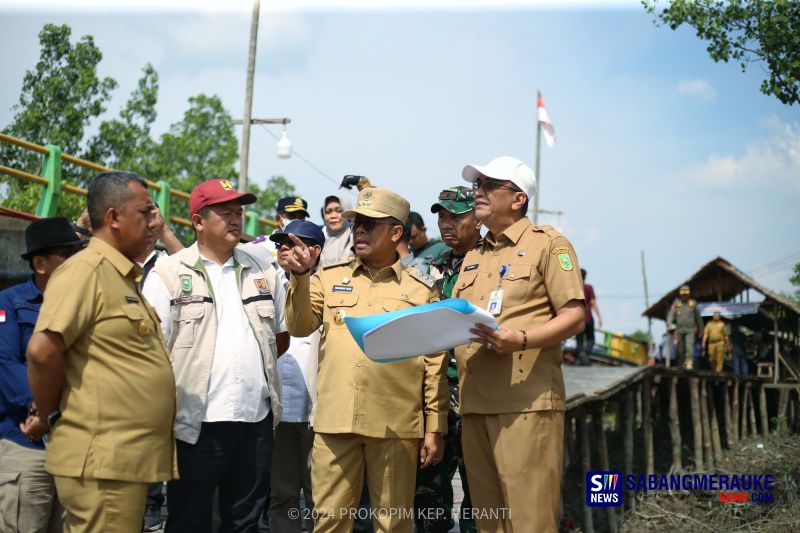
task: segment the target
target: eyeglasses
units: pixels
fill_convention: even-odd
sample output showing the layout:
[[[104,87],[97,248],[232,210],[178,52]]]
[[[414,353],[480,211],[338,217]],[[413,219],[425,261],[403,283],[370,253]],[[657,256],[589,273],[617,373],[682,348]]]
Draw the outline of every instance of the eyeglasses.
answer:
[[[377,225],[395,225],[396,222],[386,219],[378,219],[366,217],[356,216],[353,222],[353,230],[360,226],[367,232],[371,232]]]
[[[482,188],[486,193],[505,188],[513,192],[522,192],[517,186],[506,184],[503,180],[499,180],[491,178],[484,178],[481,180],[477,180],[472,183],[472,188],[473,192],[477,192],[478,188]]]

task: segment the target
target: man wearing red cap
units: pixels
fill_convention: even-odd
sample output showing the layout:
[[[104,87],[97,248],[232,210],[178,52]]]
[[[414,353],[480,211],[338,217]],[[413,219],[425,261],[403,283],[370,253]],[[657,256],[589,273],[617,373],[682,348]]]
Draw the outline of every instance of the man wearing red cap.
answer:
[[[157,310],[175,373],[178,399],[175,432],[180,479],[168,484],[168,527],[171,531],[210,532],[212,499],[215,491],[219,490],[221,531],[255,530],[266,496],[266,482],[273,439],[273,425],[282,417],[277,369],[277,356],[286,350],[289,341],[283,319],[284,291],[275,269],[236,248],[242,233],[242,206],[256,202],[256,197],[248,193],[239,193],[229,180],[214,179],[199,184],[190,195],[190,216],[198,241],[157,264],[145,283],[144,294]]]

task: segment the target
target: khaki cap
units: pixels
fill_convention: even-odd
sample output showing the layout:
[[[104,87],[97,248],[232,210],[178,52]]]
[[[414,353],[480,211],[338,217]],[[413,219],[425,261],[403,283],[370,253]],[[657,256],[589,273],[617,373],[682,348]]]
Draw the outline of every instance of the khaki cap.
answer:
[[[404,224],[406,224],[410,209],[409,202],[397,194],[386,189],[378,188],[366,188],[360,191],[355,208],[346,211],[341,215],[345,218],[353,218],[357,215],[361,215],[372,218],[379,218],[394,217]]]

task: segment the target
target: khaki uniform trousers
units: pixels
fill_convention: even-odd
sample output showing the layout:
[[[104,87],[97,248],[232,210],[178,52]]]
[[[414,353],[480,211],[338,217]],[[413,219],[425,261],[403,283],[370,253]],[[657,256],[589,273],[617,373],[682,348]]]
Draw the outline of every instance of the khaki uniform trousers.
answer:
[[[411,533],[413,523],[413,506],[420,439],[376,438],[353,434],[330,434],[316,433],[312,454],[312,484],[315,507],[314,514],[316,518],[315,533],[337,532],[342,533],[352,533],[354,520],[358,517],[371,518],[376,532],[395,533]],[[371,507],[367,510],[358,508],[363,486],[365,467]]]
[[[46,450],[28,448],[6,439],[0,439],[0,531],[7,532],[54,533],[63,531],[64,511],[56,495],[56,491],[52,476],[45,471],[44,467],[46,456]]]
[[[65,533],[141,533],[147,492],[150,483],[146,483],[71,477],[55,476],[55,484],[60,499],[66,510]]]
[[[716,372],[721,372],[723,368],[724,357],[725,353],[725,341],[708,341],[708,356],[711,369]]]
[[[480,532],[535,533],[556,532],[559,513],[563,464],[564,411],[537,411],[533,412],[498,414],[463,414],[462,443],[476,526]]]

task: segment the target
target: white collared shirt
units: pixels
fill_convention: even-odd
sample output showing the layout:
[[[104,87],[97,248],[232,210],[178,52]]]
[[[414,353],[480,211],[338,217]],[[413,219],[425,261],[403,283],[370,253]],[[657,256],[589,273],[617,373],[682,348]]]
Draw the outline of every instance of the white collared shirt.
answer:
[[[233,257],[221,266],[201,255],[214,296],[214,305],[217,317],[217,331],[207,399],[203,422],[233,421],[238,422],[256,422],[264,419],[270,411],[269,388],[264,371],[261,351],[243,306],[237,283]],[[143,294],[160,315],[163,337],[168,338],[170,331],[170,295],[162,279],[158,276],[148,276],[143,289]],[[274,290],[275,321],[278,333],[286,331],[284,315],[285,289],[279,284]]]

